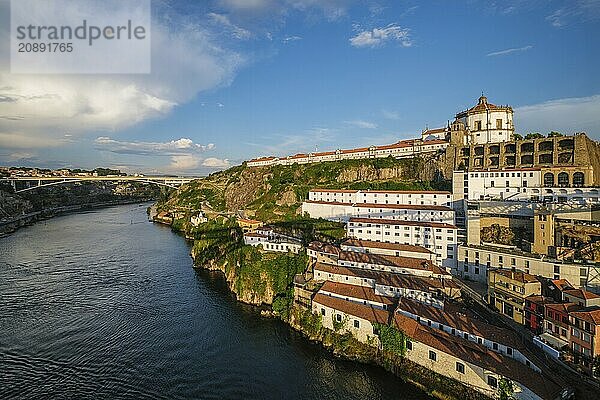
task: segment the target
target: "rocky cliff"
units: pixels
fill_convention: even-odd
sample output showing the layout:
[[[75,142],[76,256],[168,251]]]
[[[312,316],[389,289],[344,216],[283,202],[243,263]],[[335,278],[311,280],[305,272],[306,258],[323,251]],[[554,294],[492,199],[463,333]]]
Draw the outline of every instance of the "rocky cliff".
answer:
[[[167,210],[182,207],[194,207],[221,213],[231,213],[242,212],[245,216],[257,218],[266,221],[280,221],[295,218],[300,211],[301,202],[306,198],[309,190],[315,187],[337,189],[361,189],[414,190],[438,189],[449,190],[451,183],[443,178],[441,161],[443,154],[426,158],[418,157],[400,160],[391,158],[380,159],[350,160],[312,164],[247,168],[244,164],[227,170],[213,174],[206,178],[197,180],[180,188],[178,192],[165,202],[159,204],[159,208]]]

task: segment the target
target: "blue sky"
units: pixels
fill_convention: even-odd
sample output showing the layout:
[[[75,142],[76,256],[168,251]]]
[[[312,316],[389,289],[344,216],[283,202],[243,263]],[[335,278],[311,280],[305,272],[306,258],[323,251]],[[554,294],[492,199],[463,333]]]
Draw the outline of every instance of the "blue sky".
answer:
[[[117,167],[129,172],[203,174],[258,156],[383,144],[418,136],[423,128],[443,126],[455,113],[473,105],[483,90],[491,103],[513,105],[517,132],[558,130],[567,133],[584,130],[597,141],[600,137],[600,0],[544,1],[430,1],[256,0],[174,1],[153,1],[153,73],[148,76],[124,75],[76,76],[19,76],[8,74],[5,59],[0,69],[0,164],[60,167]],[[8,2],[0,0],[0,18],[6,21]],[[39,98],[49,98],[48,103],[39,103]]]

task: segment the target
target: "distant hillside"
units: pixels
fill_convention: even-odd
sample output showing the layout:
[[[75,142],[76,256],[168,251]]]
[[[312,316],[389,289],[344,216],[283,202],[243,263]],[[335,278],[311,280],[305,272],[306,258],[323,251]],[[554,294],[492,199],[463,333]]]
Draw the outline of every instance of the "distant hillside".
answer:
[[[408,159],[395,159],[390,157],[382,159],[349,160],[312,164],[250,168],[243,164],[192,182],[183,186],[168,198],[158,204],[159,209],[174,209],[178,207],[232,213],[243,211],[246,217],[251,217],[270,222],[290,220],[299,215],[301,203],[307,196],[309,190],[316,187],[338,189],[427,190],[451,190],[451,183],[443,179],[440,173],[439,162],[435,157],[427,159],[419,157]]]

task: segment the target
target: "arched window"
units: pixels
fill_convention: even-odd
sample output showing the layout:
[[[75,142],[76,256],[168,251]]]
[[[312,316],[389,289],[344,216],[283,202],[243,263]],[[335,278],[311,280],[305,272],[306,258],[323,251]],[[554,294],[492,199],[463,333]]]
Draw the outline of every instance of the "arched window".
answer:
[[[561,187],[568,187],[569,185],[569,178],[568,173],[564,172],[562,172],[558,174],[558,185]]]
[[[544,174],[544,186],[549,187],[555,186],[554,185],[554,176],[552,173],[548,172],[549,173]]]
[[[583,187],[585,182],[584,181],[584,174],[581,172],[575,172],[573,175],[573,186],[576,187]]]

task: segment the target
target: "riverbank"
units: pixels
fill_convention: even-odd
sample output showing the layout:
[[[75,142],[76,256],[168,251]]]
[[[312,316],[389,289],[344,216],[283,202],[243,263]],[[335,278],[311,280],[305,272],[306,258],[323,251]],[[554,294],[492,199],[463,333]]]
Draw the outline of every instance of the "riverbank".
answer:
[[[0,238],[5,237],[26,226],[29,226],[37,222],[49,219],[61,215],[114,206],[132,204],[141,204],[150,202],[156,200],[151,198],[137,199],[117,200],[58,207],[54,207],[25,214],[6,221],[0,221]]]
[[[207,232],[196,232],[195,242],[191,252],[195,268],[218,272],[223,276],[228,288],[240,302],[258,307],[260,316],[276,317],[301,334],[309,341],[317,344],[337,358],[383,368],[403,381],[414,385],[433,397],[446,400],[473,399],[489,399],[486,396],[456,381],[433,372],[408,360],[400,354],[384,350],[358,341],[349,333],[342,334],[325,328],[322,323],[321,317],[294,300],[294,276],[305,271],[308,260],[305,254],[298,255],[263,253],[250,246],[243,246],[243,242],[236,241],[236,228],[220,223],[207,228]],[[187,238],[190,232],[183,232]]]

